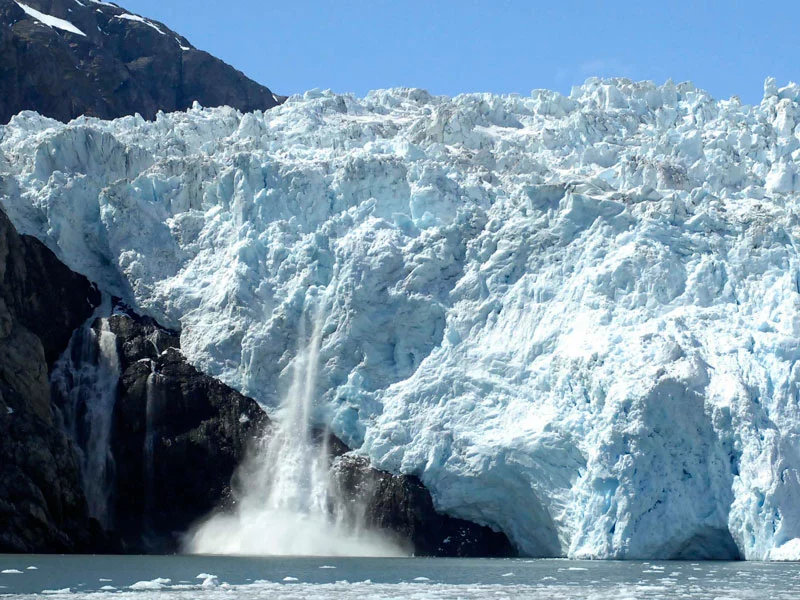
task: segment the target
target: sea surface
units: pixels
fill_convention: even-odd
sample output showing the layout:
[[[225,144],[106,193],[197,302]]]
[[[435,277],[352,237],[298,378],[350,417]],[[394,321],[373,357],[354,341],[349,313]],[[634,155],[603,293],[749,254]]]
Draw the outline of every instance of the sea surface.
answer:
[[[376,599],[483,599],[487,598],[582,599],[684,598],[695,599],[800,599],[800,563],[652,562],[590,562],[559,560],[382,558],[261,558],[182,556],[74,556],[0,555],[0,598],[65,598],[76,600],[84,598],[187,599],[296,599],[327,598],[369,600]]]

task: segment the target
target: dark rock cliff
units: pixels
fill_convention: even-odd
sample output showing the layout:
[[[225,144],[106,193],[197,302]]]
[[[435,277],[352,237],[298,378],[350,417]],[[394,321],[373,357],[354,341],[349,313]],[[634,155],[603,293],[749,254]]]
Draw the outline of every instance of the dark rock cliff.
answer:
[[[111,448],[116,466],[113,507],[115,529],[126,541],[130,549],[153,551],[174,551],[178,549],[181,535],[196,521],[208,514],[229,497],[231,479],[251,441],[262,432],[268,422],[266,416],[257,403],[216,380],[204,375],[188,364],[180,352],[178,334],[160,328],[154,322],[129,314],[114,314],[108,321],[109,329],[115,334],[120,358],[121,375],[117,403],[115,407]]]
[[[505,535],[471,522],[437,513],[431,495],[418,478],[406,475],[396,475],[375,469],[366,458],[347,454],[338,458],[333,465],[333,478],[341,492],[362,513],[363,523],[369,527],[390,532],[400,539],[411,543],[415,556],[461,557],[517,557],[517,552]]]
[[[109,548],[97,522],[90,519],[81,485],[79,465],[68,439],[55,425],[50,400],[49,371],[56,359],[66,347],[74,329],[90,317],[99,300],[99,294],[89,281],[69,270],[41,242],[26,236],[19,236],[4,213],[0,211],[0,522],[0,552],[70,552]]]
[[[108,2],[65,0],[0,0],[0,123],[7,123],[12,116],[23,110],[31,110],[65,122],[81,115],[110,119],[137,113],[152,120],[160,109],[165,112],[188,109],[195,101],[207,107],[229,105],[244,112],[269,109],[280,103],[283,99],[220,60],[192,46],[190,42],[161,23],[140,17]],[[30,9],[67,22],[66,29],[47,25],[30,13]],[[80,33],[68,30],[70,25]]]

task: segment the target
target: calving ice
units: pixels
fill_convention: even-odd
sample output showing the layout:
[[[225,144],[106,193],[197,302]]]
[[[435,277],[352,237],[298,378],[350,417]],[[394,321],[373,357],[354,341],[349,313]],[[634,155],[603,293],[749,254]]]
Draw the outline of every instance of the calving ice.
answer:
[[[327,430],[387,471],[419,475],[443,512],[503,530],[525,555],[583,558],[800,558],[800,418],[798,410],[800,341],[800,228],[797,213],[800,87],[766,84],[763,102],[753,107],[716,99],[688,84],[658,86],[618,80],[591,80],[568,96],[537,90],[528,97],[483,95],[436,97],[412,88],[376,91],[363,98],[312,91],[266,113],[196,107],[147,122],[134,116],[111,121],[83,119],[65,125],[25,112],[0,129],[0,197],[18,230],[39,237],[70,266],[181,335],[181,349],[195,366],[257,400],[279,417],[296,408],[311,428]],[[315,397],[287,405],[298,372],[304,372]],[[309,307],[325,297],[324,325],[308,333]],[[316,461],[302,444],[293,450],[300,461]]]
[[[326,320],[328,298],[318,298],[312,293],[308,297],[313,306],[301,317],[297,351],[291,367],[291,382],[281,407],[276,430],[267,430],[239,474],[243,486],[232,512],[215,514],[195,527],[184,544],[186,551],[198,554],[356,556],[403,556],[405,550],[377,531],[370,531],[361,524],[364,508],[338,492],[330,462],[327,432],[314,430],[313,412],[316,398],[321,346]],[[308,319],[311,332],[306,336]]]

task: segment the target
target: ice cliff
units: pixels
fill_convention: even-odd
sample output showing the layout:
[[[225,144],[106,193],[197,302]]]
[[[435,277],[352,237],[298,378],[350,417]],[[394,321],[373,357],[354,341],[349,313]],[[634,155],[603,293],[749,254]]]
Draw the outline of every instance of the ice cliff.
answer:
[[[568,96],[537,90],[528,97],[471,94],[448,99],[409,89],[377,91],[363,98],[312,91],[266,113],[195,108],[147,122],[135,116],[112,121],[79,119],[65,125],[25,112],[0,129],[0,201],[19,230],[39,237],[70,266],[181,334],[182,349],[193,365],[272,408],[286,385],[301,316],[308,299],[329,298],[322,337],[317,420],[379,467],[420,477],[446,513],[502,529],[525,554],[603,558],[684,557],[800,558],[800,256],[800,129],[800,86],[767,84],[761,105],[744,107],[737,99],[718,101],[689,84],[591,80]]]

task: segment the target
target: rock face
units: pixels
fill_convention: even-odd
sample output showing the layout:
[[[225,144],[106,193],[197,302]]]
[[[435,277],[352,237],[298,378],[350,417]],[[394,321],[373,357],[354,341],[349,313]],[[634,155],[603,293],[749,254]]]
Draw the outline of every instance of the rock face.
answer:
[[[516,556],[517,552],[505,535],[471,522],[441,514],[436,512],[430,493],[415,476],[397,475],[375,469],[366,458],[347,454],[339,458],[333,465],[334,480],[344,495],[363,510],[363,518],[367,526],[392,532],[402,539],[410,542],[416,556],[467,557],[507,557]]]
[[[109,548],[97,523],[89,518],[81,484],[78,462],[67,438],[55,425],[50,403],[49,368],[67,345],[73,330],[90,316],[100,296],[87,279],[70,271],[43,245],[35,239],[18,235],[4,213],[0,211],[0,368],[0,525],[0,552],[67,552]]]
[[[108,119],[138,113],[147,119],[153,119],[159,110],[167,112],[186,109],[196,101],[205,106],[229,105],[244,112],[268,109],[280,103],[283,99],[220,60],[195,48],[184,38],[160,23],[139,17],[113,4],[104,2],[65,0],[0,0],[0,109],[0,122],[7,123],[12,116],[23,110],[31,110],[65,122],[81,115],[95,116]]]
[[[251,440],[262,431],[267,417],[256,403],[188,365],[179,350],[179,338],[176,334],[134,314],[118,312],[108,318],[98,318],[91,326],[95,333],[89,338],[97,343],[105,333],[114,339],[119,377],[112,406],[105,407],[110,414],[109,435],[85,432],[74,435],[83,455],[95,453],[100,461],[108,460],[106,507],[96,503],[108,527],[121,537],[128,552],[172,552],[179,548],[181,534],[195,521],[209,513],[229,496],[231,479]],[[89,389],[78,394],[63,394],[56,400],[65,414],[89,414],[97,395]],[[85,372],[85,364],[95,362],[100,352],[78,343],[73,350],[87,356],[73,356],[70,369]],[[77,381],[78,377],[67,374],[63,378]],[[93,440],[108,440],[99,447]],[[93,426],[98,429],[104,422],[98,421]],[[83,464],[92,465],[91,456]]]

